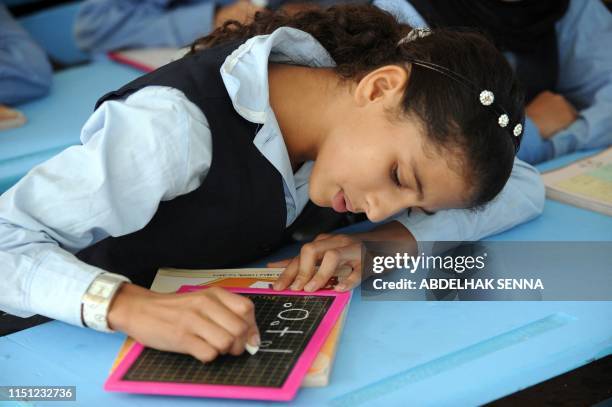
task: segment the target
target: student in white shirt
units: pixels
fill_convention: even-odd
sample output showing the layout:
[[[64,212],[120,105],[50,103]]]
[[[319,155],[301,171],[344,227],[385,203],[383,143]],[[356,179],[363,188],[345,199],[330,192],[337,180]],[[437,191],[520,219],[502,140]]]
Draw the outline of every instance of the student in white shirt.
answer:
[[[414,30],[373,6],[346,6],[289,17],[264,12],[250,26],[233,26],[195,43],[193,53],[104,97],[82,130],[82,145],[71,147],[34,169],[0,198],[0,307],[21,317],[37,313],[82,326],[120,330],[153,348],[188,353],[205,362],[225,352],[237,354],[260,341],[251,302],[221,289],[185,294],[157,294],[117,277],[133,272],[142,261],[147,272],[155,272],[156,266],[203,267],[232,265],[247,252],[256,257],[282,242],[282,233],[295,221],[309,199],[318,205],[365,213],[372,222],[391,221],[369,233],[374,237],[405,240],[416,246],[435,240],[476,240],[538,216],[544,204],[543,186],[535,170],[514,158],[522,137],[523,99],[514,75],[501,54],[480,35],[442,30],[430,32]],[[90,317],[80,314],[92,287],[102,279],[108,294],[105,310]],[[340,261],[353,261],[349,249],[336,248],[323,252],[324,274],[300,268],[316,281]],[[357,268],[341,290],[358,284],[360,274]],[[282,284],[292,283],[295,276],[286,271]]]

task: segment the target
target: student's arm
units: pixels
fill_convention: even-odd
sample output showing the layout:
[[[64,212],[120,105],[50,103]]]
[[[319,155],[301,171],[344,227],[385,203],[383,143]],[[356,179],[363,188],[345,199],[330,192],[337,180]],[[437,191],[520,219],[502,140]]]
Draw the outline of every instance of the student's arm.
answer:
[[[612,53],[609,48],[612,43],[612,15],[600,1],[589,1],[571,0],[567,14],[557,24],[557,34],[559,50],[559,68],[558,91],[572,103],[578,111],[578,119],[568,127],[554,135],[551,139],[555,156],[563,155],[576,150],[607,146],[612,144],[612,85]]]
[[[123,102],[105,102],[84,126],[82,137],[84,145],[72,147],[34,169],[0,199],[0,309],[22,316],[37,313],[81,326],[81,300],[89,285],[103,270],[83,264],[72,254],[106,236],[119,236],[141,229],[152,218],[160,202],[190,192],[200,185],[210,166],[212,146],[208,124],[202,112],[177,90],[160,87],[148,87],[136,93]],[[160,294],[129,283],[122,283],[108,307],[107,322],[111,329],[118,330],[155,349],[188,354],[206,363],[222,353],[242,354],[247,343],[259,346],[259,336],[252,301],[243,296],[218,288],[183,294]]]
[[[125,48],[154,47],[182,47],[187,45],[197,38],[210,32],[213,27],[216,5],[221,2],[217,0],[201,0],[185,1],[163,0],[85,0],[81,6],[75,24],[74,30],[77,43],[82,49],[92,52],[105,52]]]
[[[405,213],[396,216],[393,221],[377,227],[371,231],[352,235],[320,235],[315,241],[303,245],[300,255],[295,258],[269,264],[270,267],[287,267],[273,287],[279,291],[291,285],[291,289],[313,291],[324,286],[339,265],[348,264],[354,269],[342,286],[337,286],[337,290],[344,290],[354,287],[361,279],[362,272],[361,257],[361,241],[368,240],[379,241],[392,240],[405,242],[408,252],[429,254],[452,248],[447,244],[432,244],[441,241],[461,242],[466,241],[476,241],[493,234],[498,233],[538,216],[542,212],[545,200],[544,187],[537,170],[516,158],[510,179],[498,196],[481,210],[477,211],[459,209],[445,210],[429,215],[419,211],[413,211],[409,216]],[[320,269],[315,273],[314,267],[320,263]]]
[[[545,189],[538,171],[531,166],[515,158],[515,163],[510,178],[498,196],[482,209],[477,211],[457,209],[443,210],[429,216],[419,211],[410,215],[402,214],[394,219],[399,222],[410,231],[418,243],[418,251],[427,253],[436,252],[436,247],[426,243],[441,241],[477,241],[494,234],[502,232],[536,217],[542,213],[545,200]]]
[[[50,64],[44,52],[33,40],[29,35],[12,17],[4,5],[0,2],[0,104],[13,105],[43,96],[48,93],[52,79],[52,72]]]
[[[22,316],[40,314],[81,326],[80,304],[81,298],[92,281],[102,270],[81,262],[72,254],[106,237],[124,235],[143,228],[153,216],[160,202],[191,191],[198,187],[210,164],[210,139],[208,125],[202,113],[179,92],[168,88],[150,87],[137,92],[125,101],[106,102],[94,113],[84,126],[81,137],[84,144],[71,147],[32,170],[0,198],[0,309]],[[192,131],[202,136],[189,137]]]

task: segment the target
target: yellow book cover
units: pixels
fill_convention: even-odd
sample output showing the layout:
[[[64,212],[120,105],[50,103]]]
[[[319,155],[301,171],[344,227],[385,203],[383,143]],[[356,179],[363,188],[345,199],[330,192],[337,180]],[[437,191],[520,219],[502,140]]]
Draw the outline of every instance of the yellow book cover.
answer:
[[[210,286],[256,288],[267,288],[278,276],[283,269],[265,268],[255,269],[250,269],[187,270],[173,269],[159,269],[151,288],[153,291],[166,293],[175,292],[183,285],[205,285]],[[302,383],[302,387],[322,387],[328,384],[337,347],[348,310],[348,305],[342,313],[305,377]],[[111,369],[114,370],[133,344],[134,340],[128,337],[120,349]],[[336,276],[341,276],[348,273],[351,269],[340,269]],[[337,277],[331,279],[326,288],[332,288],[337,281]]]

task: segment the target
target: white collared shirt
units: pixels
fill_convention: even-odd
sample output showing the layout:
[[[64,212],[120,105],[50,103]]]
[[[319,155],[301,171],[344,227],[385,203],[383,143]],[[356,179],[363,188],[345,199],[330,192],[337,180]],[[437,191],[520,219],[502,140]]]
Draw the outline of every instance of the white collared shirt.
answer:
[[[95,277],[104,271],[79,261],[73,254],[109,236],[125,235],[143,228],[154,215],[160,202],[186,194],[200,186],[207,173],[213,153],[208,123],[203,113],[178,90],[151,85],[136,92],[125,99],[103,103],[84,125],[81,135],[82,145],[71,147],[32,170],[0,198],[0,309],[21,316],[40,314],[81,326],[80,307],[82,296]],[[221,69],[222,78],[237,112],[248,120],[262,125],[253,142],[282,175],[287,207],[287,226],[294,221],[308,201],[308,181],[313,162],[305,163],[297,173],[293,173],[280,129],[269,104],[267,67],[269,61],[324,67],[334,66],[334,62],[322,46],[308,34],[292,28],[280,28],[271,34],[252,38],[229,55]],[[428,249],[421,242],[439,240],[475,240],[515,225],[539,214],[543,204],[543,188],[536,171],[517,160],[511,179],[496,201],[479,213],[462,210],[441,211],[431,216],[401,213],[396,218],[411,231],[424,251]]]

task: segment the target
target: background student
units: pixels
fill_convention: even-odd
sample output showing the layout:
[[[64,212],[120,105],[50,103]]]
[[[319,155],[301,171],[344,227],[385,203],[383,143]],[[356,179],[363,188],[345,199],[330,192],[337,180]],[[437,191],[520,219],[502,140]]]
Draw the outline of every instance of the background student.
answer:
[[[14,105],[44,96],[48,93],[52,80],[52,69],[49,61],[45,53],[11,15],[4,4],[0,3],[0,104]]]
[[[12,16],[4,4],[0,3],[0,130],[22,124],[26,120],[21,113],[8,107],[17,105],[46,95],[50,88],[52,80],[52,71],[51,66],[44,52]]]
[[[448,1],[436,0],[375,0],[374,4],[397,15],[400,20],[416,26],[463,26],[479,28],[490,35],[515,69],[526,90],[526,125],[524,138],[518,157],[528,162],[536,163],[579,150],[612,145],[612,56],[608,44],[612,43],[612,15],[599,0],[529,0],[516,2],[500,0],[483,1],[473,0]]]
[[[106,52],[126,48],[163,47],[184,47],[199,37],[207,34],[226,20],[233,19],[244,22],[251,18],[255,12],[264,8],[246,0],[102,0],[84,0],[81,5],[75,23],[74,31],[77,43],[83,50],[95,53]]]

